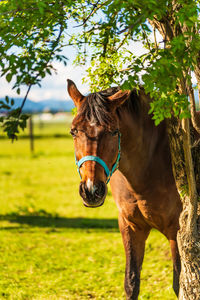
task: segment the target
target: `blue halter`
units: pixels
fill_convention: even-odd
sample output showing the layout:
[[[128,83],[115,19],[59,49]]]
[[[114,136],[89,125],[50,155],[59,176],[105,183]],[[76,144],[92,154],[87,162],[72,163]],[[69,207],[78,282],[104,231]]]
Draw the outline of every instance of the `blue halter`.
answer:
[[[116,161],[113,166],[111,170],[111,172],[105,162],[100,158],[97,156],[95,156],[91,155],[82,157],[78,162],[75,154],[75,159],[79,175],[80,175],[80,179],[81,177],[80,170],[79,170],[82,164],[87,161],[94,161],[98,163],[103,167],[106,174],[107,179],[106,183],[109,183],[110,179],[112,175],[118,168],[120,158],[121,154],[121,148],[120,144],[121,140],[121,135],[119,131],[118,136],[118,155]]]

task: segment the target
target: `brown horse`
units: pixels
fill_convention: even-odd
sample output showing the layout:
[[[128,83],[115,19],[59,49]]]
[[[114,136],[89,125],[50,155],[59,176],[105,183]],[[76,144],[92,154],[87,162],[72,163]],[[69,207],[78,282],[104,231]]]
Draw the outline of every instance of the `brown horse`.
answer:
[[[103,204],[107,193],[106,184],[110,178],[111,190],[119,211],[119,225],[123,240],[126,256],[125,287],[127,299],[138,299],[140,280],[140,273],[144,255],[145,243],[151,229],[155,228],[165,235],[170,242],[174,268],[173,288],[178,297],[179,285],[180,261],[176,239],[177,232],[179,225],[179,217],[181,210],[181,202],[175,184],[172,172],[170,153],[165,123],[163,121],[157,128],[148,113],[151,99],[142,88],[138,91],[122,91],[118,88],[111,88],[104,91],[83,96],[72,81],[68,79],[68,91],[77,108],[77,114],[72,123],[71,133],[74,138],[76,160],[81,178],[80,192],[84,205],[88,207],[97,207]],[[116,169],[121,151],[121,158],[118,170]]]

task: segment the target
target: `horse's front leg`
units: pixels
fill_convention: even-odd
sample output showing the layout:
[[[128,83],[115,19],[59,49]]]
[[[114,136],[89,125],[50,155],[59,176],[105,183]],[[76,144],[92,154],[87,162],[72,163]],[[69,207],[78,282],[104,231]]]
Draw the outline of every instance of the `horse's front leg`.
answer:
[[[164,234],[170,242],[171,251],[173,263],[173,288],[175,293],[178,299],[179,293],[179,280],[181,269],[181,262],[178,248],[177,241],[177,232],[179,228],[179,224],[178,219],[179,221],[179,216],[176,216],[172,219],[174,219],[174,223],[171,223],[170,226],[171,227],[165,228]]]
[[[179,295],[179,280],[181,269],[181,264],[180,257],[178,249],[177,242],[176,240],[170,240],[171,251],[172,255],[173,263],[173,288],[175,293],[178,298]]]
[[[121,215],[119,215],[119,227],[121,232],[125,250],[126,256],[126,263],[125,280],[124,284],[126,295],[126,300],[137,300],[139,292],[140,284],[140,273],[144,256],[145,242],[147,238],[150,231],[150,227],[141,228],[134,224],[126,221],[126,219]]]

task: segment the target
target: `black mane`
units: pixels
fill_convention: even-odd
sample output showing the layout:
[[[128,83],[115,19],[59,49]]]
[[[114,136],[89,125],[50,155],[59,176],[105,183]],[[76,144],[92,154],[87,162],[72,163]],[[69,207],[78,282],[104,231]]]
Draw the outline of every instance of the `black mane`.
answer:
[[[81,108],[79,114],[79,118],[83,118],[87,121],[89,122],[93,122],[99,125],[105,126],[108,125],[113,122],[113,117],[111,113],[110,106],[109,102],[107,98],[120,90],[120,87],[113,87],[102,91],[94,93],[89,94],[86,98],[86,99],[81,106]],[[125,108],[125,107],[132,113],[138,114],[139,112],[139,108],[140,104],[139,100],[139,96],[136,90],[133,90],[130,95],[129,97],[122,106],[117,109],[118,116],[122,107]]]

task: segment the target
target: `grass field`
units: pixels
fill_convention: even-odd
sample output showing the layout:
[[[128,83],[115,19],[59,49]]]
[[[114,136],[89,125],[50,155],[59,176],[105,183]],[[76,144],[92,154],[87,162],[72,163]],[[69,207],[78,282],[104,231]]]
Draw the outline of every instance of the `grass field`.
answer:
[[[125,299],[123,288],[125,257],[117,222],[117,211],[110,192],[103,207],[95,209],[88,209],[84,207],[78,193],[79,178],[75,166],[72,140],[68,133],[70,129],[64,123],[36,126],[35,132],[38,137],[35,141],[35,151],[33,155],[29,152],[29,140],[24,138],[12,143],[6,139],[0,139],[0,293],[0,299],[69,299],[73,300],[86,299]],[[172,288],[172,267],[168,242],[161,234],[153,230],[147,242],[145,256],[141,278],[141,290],[139,299],[166,300],[176,300]]]

